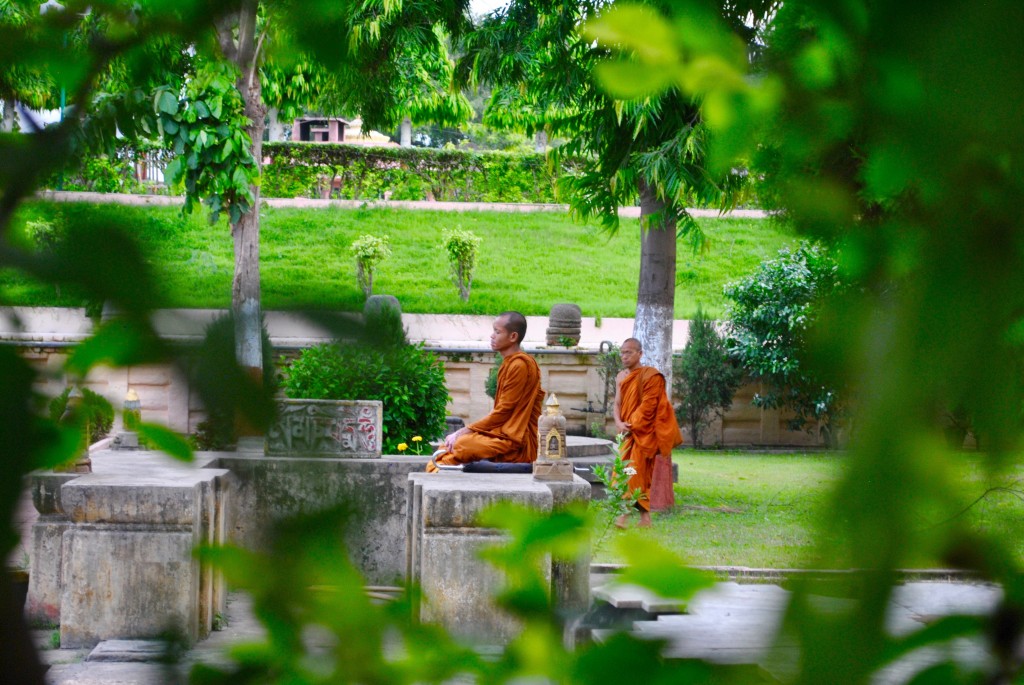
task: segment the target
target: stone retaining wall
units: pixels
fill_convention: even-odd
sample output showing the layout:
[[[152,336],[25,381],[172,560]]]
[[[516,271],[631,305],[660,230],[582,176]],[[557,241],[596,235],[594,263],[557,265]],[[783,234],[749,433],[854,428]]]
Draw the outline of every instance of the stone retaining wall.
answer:
[[[119,407],[130,386],[139,395],[144,420],[162,423],[177,431],[192,433],[205,417],[204,409],[188,381],[178,370],[166,365],[145,365],[127,369],[95,368],[84,384]],[[598,359],[595,353],[567,354],[561,351],[533,353],[541,369],[543,389],[558,395],[571,434],[586,434],[595,423],[609,433],[615,430],[609,406],[607,414],[598,411],[604,404],[605,385],[599,373]],[[750,402],[760,385],[748,384],[737,392],[731,409],[721,421],[715,421],[705,432],[704,441],[707,446],[741,447],[752,446],[776,447],[789,446],[812,447],[820,444],[816,434],[787,429],[788,412],[755,408]],[[469,422],[489,412],[493,401],[484,393],[487,376],[494,363],[494,353],[487,351],[480,352],[438,353],[445,362],[447,383],[451,397],[449,412]],[[63,391],[66,381],[61,371],[70,347],[41,344],[22,348],[24,356],[49,373],[37,389],[51,398]],[[281,354],[285,359],[296,356],[298,349]]]

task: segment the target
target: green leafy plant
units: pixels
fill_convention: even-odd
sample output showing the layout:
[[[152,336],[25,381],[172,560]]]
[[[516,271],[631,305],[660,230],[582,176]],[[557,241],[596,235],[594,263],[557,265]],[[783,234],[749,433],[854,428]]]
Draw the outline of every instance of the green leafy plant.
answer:
[[[380,262],[391,256],[390,241],[388,236],[377,237],[370,235],[363,235],[351,244],[350,250],[356,260],[357,274],[357,280],[365,296],[369,298],[373,293],[373,283],[374,271]]]
[[[838,296],[844,289],[835,260],[823,246],[804,242],[794,250],[783,248],[775,259],[765,262],[751,275],[725,288],[726,297],[733,301],[728,310],[728,336],[726,344],[730,356],[739,362],[750,377],[762,383],[765,391],[754,396],[754,406],[791,409],[795,415],[789,424],[792,429],[818,430],[825,445],[835,446],[839,419],[843,416],[846,399],[843,389],[824,376],[820,368],[813,365],[808,353],[808,334],[828,300]]]
[[[83,190],[104,193],[114,193],[131,192],[137,186],[134,175],[134,166],[130,160],[113,153],[109,155],[103,154],[87,158],[77,174],[64,178],[64,189],[69,190]]]
[[[53,256],[59,248],[62,234],[56,223],[45,219],[31,220],[26,222],[26,234],[38,251],[47,256]],[[59,300],[61,294],[61,284],[57,281],[54,285],[55,293]]]
[[[447,254],[453,280],[458,289],[460,297],[465,303],[469,301],[472,283],[472,278],[477,259],[477,255],[481,239],[471,232],[459,228],[452,230],[445,230],[442,234],[442,245]]]
[[[59,243],[61,234],[55,222],[44,219],[39,220],[31,220],[26,222],[26,232],[29,238],[37,249],[41,252],[48,254],[54,253]]]
[[[558,341],[559,345],[568,348],[574,347],[577,344],[578,340],[572,337],[562,335],[564,336],[559,336]]]
[[[347,400],[380,400],[383,404],[383,433],[382,448],[385,453],[395,453],[404,436],[418,434],[429,440],[439,438],[445,428],[446,409],[449,397],[445,381],[443,363],[432,353],[423,349],[421,344],[382,348],[359,344],[322,345],[306,349],[286,370],[285,391],[289,398]]]
[[[304,143],[266,143],[262,150],[269,161],[265,168],[260,193],[269,197],[323,197],[326,192],[341,199],[372,199],[415,200],[552,203],[558,201],[556,190],[558,176],[573,171],[579,164],[572,158],[554,164],[542,154],[419,148],[381,148],[341,145],[312,145]],[[335,181],[326,187],[322,179]]]
[[[423,454],[423,437],[419,435],[416,435],[411,438],[412,446],[412,453],[419,455]],[[407,443],[403,442],[397,445],[397,449],[399,453],[403,453],[411,448]]]
[[[103,396],[85,387],[79,387],[82,397],[75,416],[68,416],[64,413],[68,410],[69,397],[73,389],[70,385],[59,395],[55,397],[49,402],[48,411],[51,420],[55,422],[62,422],[62,417],[73,422],[82,427],[83,431],[88,431],[88,443],[92,444],[104,438],[108,435],[113,424],[114,410],[110,402]]]
[[[605,498],[591,501],[591,507],[597,511],[599,519],[596,528],[599,535],[594,543],[594,549],[598,550],[617,519],[630,513],[639,499],[641,493],[640,488],[629,490],[629,478],[637,473],[633,467],[622,460],[621,449],[624,435],[618,434],[611,446],[614,458],[609,466],[595,465],[592,469],[594,474],[605,484]]]
[[[731,407],[732,399],[742,380],[742,371],[731,364],[723,341],[716,330],[714,321],[707,318],[699,307],[697,314],[690,323],[688,343],[682,354],[674,358],[673,381],[673,395],[677,398],[676,413],[680,423],[689,427],[694,447],[702,447],[704,430],[715,418],[719,418]]]

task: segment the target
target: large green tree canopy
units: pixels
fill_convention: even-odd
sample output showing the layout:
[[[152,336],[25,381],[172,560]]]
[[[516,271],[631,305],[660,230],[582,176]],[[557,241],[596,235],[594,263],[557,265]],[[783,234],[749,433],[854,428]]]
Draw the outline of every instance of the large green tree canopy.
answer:
[[[609,230],[617,230],[619,208],[640,203],[644,233],[634,336],[644,341],[645,358],[670,376],[677,234],[689,234],[695,247],[704,240],[700,229],[686,211],[686,202],[696,200],[728,208],[739,178],[727,169],[711,170],[706,150],[708,135],[698,101],[681,87],[670,86],[651,93],[651,77],[633,81],[613,80],[610,88],[599,78],[610,54],[620,54],[624,60],[635,60],[631,50],[605,31],[584,32],[584,25],[603,26],[601,16],[614,4],[605,2],[553,0],[513,0],[507,7],[494,11],[465,41],[457,75],[464,84],[488,83],[492,89],[484,120],[492,125],[519,129],[528,133],[543,131],[551,138],[565,141],[551,153],[555,162],[568,155],[584,160],[579,172],[565,179],[563,190],[573,212],[582,218],[595,217]],[[734,64],[745,64],[746,46],[754,34],[742,21],[749,15],[759,21],[772,5],[765,2],[730,3],[706,7],[712,21],[723,18],[733,30]],[[659,17],[672,3],[651,2],[643,5],[644,11]]]

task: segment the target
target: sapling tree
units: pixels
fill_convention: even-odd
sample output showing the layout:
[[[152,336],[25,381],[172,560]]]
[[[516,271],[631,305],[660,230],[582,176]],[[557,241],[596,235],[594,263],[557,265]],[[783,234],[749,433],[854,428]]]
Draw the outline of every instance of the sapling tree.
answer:
[[[354,241],[350,248],[356,262],[357,280],[366,297],[370,297],[373,293],[373,277],[377,265],[385,259],[391,256],[390,241],[389,236],[378,237],[366,234]]]
[[[698,308],[697,314],[690,323],[688,343],[682,354],[676,359],[676,368],[673,377],[673,394],[677,398],[676,411],[680,424],[688,426],[693,446],[699,448],[703,446],[703,432],[714,419],[721,418],[731,406],[733,397],[741,382],[743,372],[731,364],[723,341],[715,327],[715,322],[705,316],[702,309]]]
[[[459,291],[460,298],[465,302],[469,301],[472,282],[473,271],[476,265],[477,255],[481,239],[471,232],[460,229],[446,230],[442,233],[443,245],[448,257],[453,280]]]

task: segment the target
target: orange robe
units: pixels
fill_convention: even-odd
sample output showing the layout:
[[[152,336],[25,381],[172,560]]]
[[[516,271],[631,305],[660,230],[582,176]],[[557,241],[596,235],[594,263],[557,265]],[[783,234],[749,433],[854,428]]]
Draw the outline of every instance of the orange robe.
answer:
[[[621,383],[619,389],[620,396],[619,413],[622,421],[631,424],[630,432],[626,436],[622,445],[622,459],[637,471],[629,480],[629,490],[641,489],[641,494],[637,503],[645,512],[650,510],[650,495],[655,455],[659,454],[670,457],[674,446],[681,444],[683,440],[671,402],[666,391],[665,377],[654,367],[637,366]]]
[[[532,462],[536,460],[538,448],[538,422],[545,393],[541,388],[539,366],[531,356],[521,351],[504,359],[499,370],[493,409],[488,415],[468,426],[469,432],[457,438],[453,450],[437,457],[435,463],[447,465],[462,464],[486,459],[498,462]],[[428,464],[428,471],[434,470]]]

